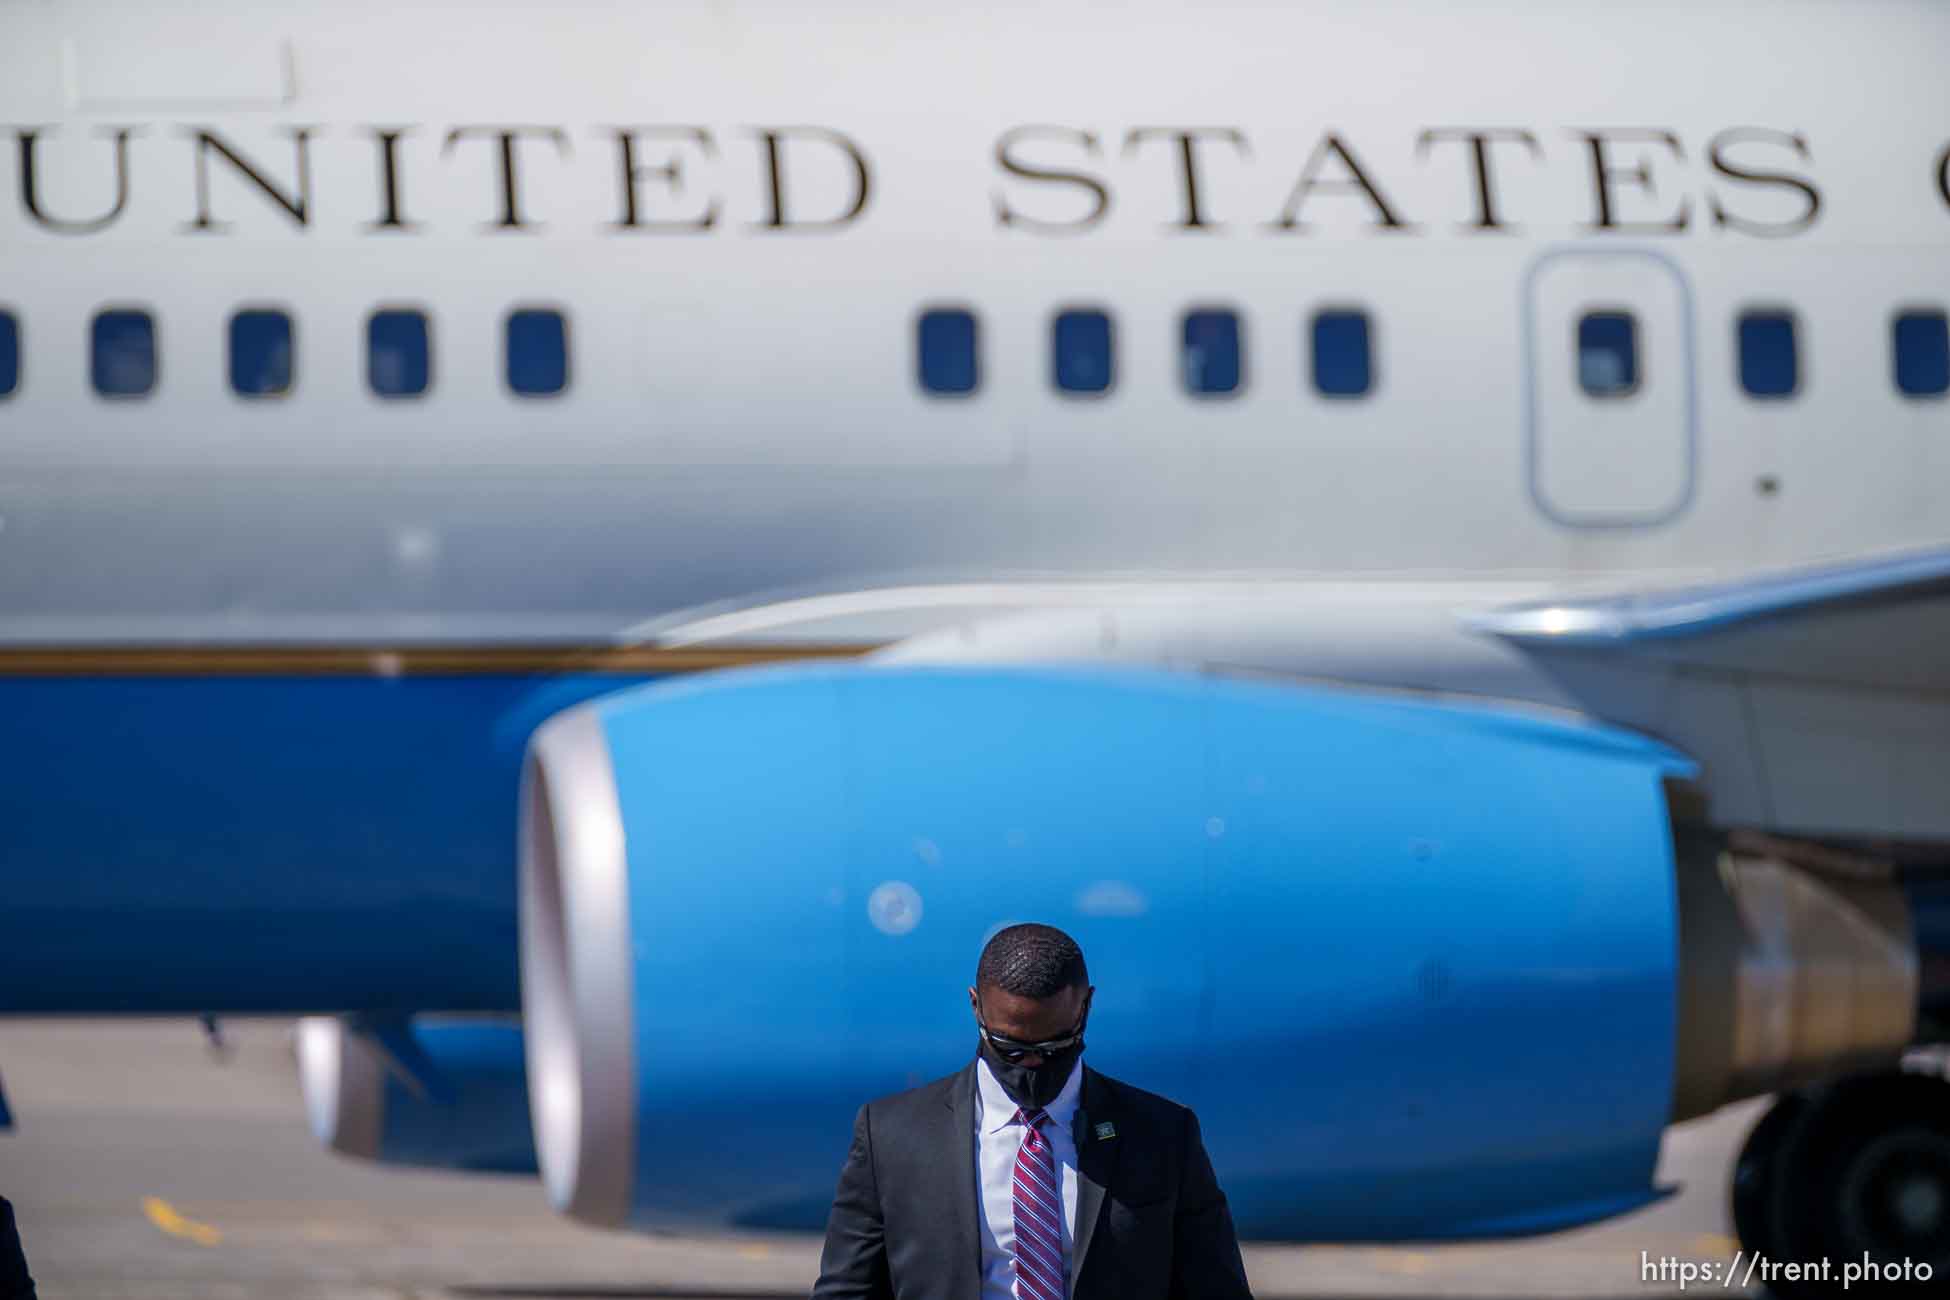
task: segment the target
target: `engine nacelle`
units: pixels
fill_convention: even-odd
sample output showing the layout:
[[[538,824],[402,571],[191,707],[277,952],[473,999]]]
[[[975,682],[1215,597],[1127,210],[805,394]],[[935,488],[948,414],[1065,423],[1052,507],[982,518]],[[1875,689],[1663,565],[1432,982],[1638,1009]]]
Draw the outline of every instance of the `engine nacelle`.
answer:
[[[297,1047],[301,1082],[312,1132],[323,1144],[343,1154],[388,1164],[495,1173],[535,1174],[538,1170],[529,1111],[522,1028],[515,1022],[473,1017],[422,1016],[377,1026],[342,1017],[311,1017],[298,1022]]]
[[[1086,1057],[1097,1069],[1196,1106],[1241,1231],[1256,1237],[1323,1240],[1486,1235],[1554,1229],[1645,1203],[1674,1091],[1677,955],[1673,836],[1664,782],[1690,770],[1685,759],[1638,736],[1568,718],[1264,682],[1146,671],[830,665],[731,673],[626,691],[552,719],[534,739],[523,798],[522,993],[541,1172],[557,1207],[595,1224],[821,1225],[860,1102],[956,1070],[975,1047],[964,995],[984,937],[1011,920],[1042,919],[1077,935],[1097,986]]]

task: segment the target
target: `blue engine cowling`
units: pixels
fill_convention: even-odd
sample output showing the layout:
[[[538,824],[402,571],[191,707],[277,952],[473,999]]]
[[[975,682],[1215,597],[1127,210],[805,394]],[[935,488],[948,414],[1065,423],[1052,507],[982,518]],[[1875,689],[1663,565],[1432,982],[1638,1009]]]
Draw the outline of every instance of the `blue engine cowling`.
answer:
[[[420,1016],[372,1021],[360,1018],[312,1017],[298,1022],[297,1047],[300,1077],[312,1131],[323,1144],[343,1154],[387,1164],[468,1171],[534,1175],[538,1170],[529,1109],[522,1028],[510,1018]]]
[[[1164,672],[831,665],[730,673],[625,691],[551,720],[532,743],[523,808],[522,980],[540,1167],[556,1206],[592,1223],[819,1227],[860,1102],[959,1069],[975,1047],[966,998],[980,944],[1001,924],[1032,919],[1064,927],[1082,943],[1096,988],[1087,1059],[1099,1070],[1195,1106],[1241,1232],[1264,1239],[1335,1240],[1492,1235],[1565,1227],[1645,1203],[1673,1091],[1677,946],[1672,832],[1663,781],[1690,769],[1681,757],[1639,736],[1575,720],[1392,696]]]

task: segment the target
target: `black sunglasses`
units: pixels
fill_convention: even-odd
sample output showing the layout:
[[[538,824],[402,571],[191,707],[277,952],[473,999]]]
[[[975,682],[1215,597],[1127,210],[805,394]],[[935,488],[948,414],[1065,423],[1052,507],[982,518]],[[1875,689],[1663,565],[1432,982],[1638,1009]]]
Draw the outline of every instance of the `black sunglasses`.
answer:
[[[1082,1039],[1085,1022],[1081,1019],[1067,1036],[1040,1042],[1024,1042],[992,1031],[978,1018],[978,1025],[989,1044],[1006,1060],[1013,1063],[1028,1055],[1046,1056],[1069,1049]]]

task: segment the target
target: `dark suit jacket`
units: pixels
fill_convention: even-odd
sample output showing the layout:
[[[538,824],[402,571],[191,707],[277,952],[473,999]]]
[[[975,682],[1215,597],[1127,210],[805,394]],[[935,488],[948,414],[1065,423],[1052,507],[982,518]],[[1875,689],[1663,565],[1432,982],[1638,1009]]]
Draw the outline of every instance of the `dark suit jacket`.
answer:
[[[0,1198],[0,1300],[35,1300],[35,1286],[28,1272],[15,1223],[12,1207],[4,1198]]]
[[[1070,1300],[1251,1300],[1232,1221],[1190,1109],[1085,1068],[1075,1131],[1079,1176],[1070,1283]],[[975,1150],[975,1065],[916,1089],[870,1102],[859,1110],[828,1225],[814,1300],[980,1300],[980,1244]],[[1108,1123],[1114,1136],[1098,1137],[1098,1126]]]

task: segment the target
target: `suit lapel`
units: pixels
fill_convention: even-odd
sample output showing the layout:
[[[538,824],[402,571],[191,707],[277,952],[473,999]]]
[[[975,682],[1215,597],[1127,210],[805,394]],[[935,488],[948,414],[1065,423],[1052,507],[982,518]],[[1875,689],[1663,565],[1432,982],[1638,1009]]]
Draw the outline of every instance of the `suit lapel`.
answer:
[[[1093,1070],[1085,1066],[1080,1103],[1075,1117],[1073,1134],[1078,1156],[1078,1204],[1069,1288],[1071,1296],[1077,1295],[1077,1286],[1106,1194],[1113,1178],[1120,1146],[1117,1137],[1097,1137],[1098,1126],[1110,1123],[1115,1134],[1116,1107],[1113,1089]]]
[[[952,1210],[952,1240],[948,1243],[951,1278],[949,1293],[970,1300],[978,1300],[981,1280],[981,1243],[978,1225],[975,1114],[976,1066],[972,1063],[953,1080],[946,1099],[952,1157],[942,1163],[954,1183],[946,1199]]]

